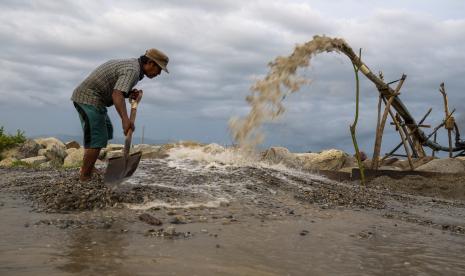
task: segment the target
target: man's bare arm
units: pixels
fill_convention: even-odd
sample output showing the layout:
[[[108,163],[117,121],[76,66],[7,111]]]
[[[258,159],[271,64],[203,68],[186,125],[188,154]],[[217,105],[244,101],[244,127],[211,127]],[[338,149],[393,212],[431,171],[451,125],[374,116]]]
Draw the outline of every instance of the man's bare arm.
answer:
[[[112,96],[113,102],[117,111],[120,116],[122,121],[122,125],[125,136],[131,127],[134,130],[135,129],[134,124],[131,123],[128,116],[126,106],[125,99],[122,92],[118,90],[114,90],[112,94]]]

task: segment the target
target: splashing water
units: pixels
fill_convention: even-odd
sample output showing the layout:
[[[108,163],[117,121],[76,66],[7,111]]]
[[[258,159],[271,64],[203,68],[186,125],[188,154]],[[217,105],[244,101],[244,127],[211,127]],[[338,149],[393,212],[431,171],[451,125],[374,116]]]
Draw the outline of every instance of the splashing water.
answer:
[[[315,55],[324,52],[330,52],[335,51],[339,53],[342,45],[347,44],[343,39],[320,36],[314,36],[312,40],[304,44],[296,46],[292,54],[286,57],[278,56],[274,61],[269,63],[270,70],[264,79],[258,80],[251,88],[251,95],[247,96],[246,100],[251,106],[251,110],[245,118],[234,118],[230,119],[229,126],[234,139],[240,147],[248,151],[252,150],[263,141],[264,135],[260,130],[260,126],[265,122],[270,121],[281,115],[285,110],[282,102],[285,96],[289,93],[293,93],[299,90],[302,85],[311,81],[295,74],[298,68],[310,66],[310,60]],[[283,88],[288,91],[284,93]]]

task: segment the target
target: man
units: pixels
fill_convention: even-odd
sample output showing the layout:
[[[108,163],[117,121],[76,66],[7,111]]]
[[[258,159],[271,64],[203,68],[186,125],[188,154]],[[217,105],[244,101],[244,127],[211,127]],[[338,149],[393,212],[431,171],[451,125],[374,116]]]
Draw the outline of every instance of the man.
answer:
[[[109,140],[113,138],[113,128],[110,120],[108,116],[106,107],[114,105],[121,119],[124,134],[126,135],[131,128],[134,132],[135,126],[130,121],[128,115],[125,102],[125,98],[140,99],[142,95],[142,90],[134,89],[134,86],[145,76],[151,79],[159,75],[162,69],[168,73],[167,65],[169,61],[168,57],[162,52],[156,49],[148,49],[145,54],[139,58],[111,60],[99,66],[75,89],[71,98],[76,109],[79,114],[84,135],[84,151],[83,164],[81,168],[80,177],[80,181],[90,181],[95,163],[99,155],[101,148],[106,147]]]

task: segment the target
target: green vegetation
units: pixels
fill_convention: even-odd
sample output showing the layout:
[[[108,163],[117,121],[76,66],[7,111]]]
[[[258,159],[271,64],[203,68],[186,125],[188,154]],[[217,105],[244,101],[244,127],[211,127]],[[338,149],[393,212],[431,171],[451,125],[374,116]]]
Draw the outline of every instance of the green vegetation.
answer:
[[[33,165],[26,162],[19,160],[17,160],[12,162],[11,167],[23,167],[32,168],[39,167],[34,165]]]
[[[16,135],[11,135],[4,132],[4,126],[0,127],[0,153],[5,150],[7,149],[23,143],[26,141],[26,138],[23,131],[17,130],[17,131]]]
[[[360,172],[361,184],[365,186],[365,179],[364,168],[363,164],[361,160],[361,157],[358,145],[356,138],[356,128],[358,120],[359,114],[359,92],[360,88],[359,81],[359,67],[357,67],[355,63],[353,63],[353,67],[355,75],[356,87],[356,108],[354,121],[352,125],[350,125],[350,131],[355,151],[357,162]],[[359,59],[361,63],[361,50],[360,48],[359,55]]]

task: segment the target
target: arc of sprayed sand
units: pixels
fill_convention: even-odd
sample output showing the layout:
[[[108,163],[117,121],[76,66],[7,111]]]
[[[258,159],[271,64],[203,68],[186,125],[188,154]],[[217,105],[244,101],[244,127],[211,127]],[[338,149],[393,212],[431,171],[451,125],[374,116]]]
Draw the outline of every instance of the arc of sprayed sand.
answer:
[[[334,51],[339,52],[343,45],[347,45],[343,39],[337,38],[331,38],[323,36],[314,36],[312,40],[300,45],[296,46],[292,54],[286,57],[278,56],[274,61],[269,63],[270,70],[264,78],[255,82],[251,88],[251,94],[245,99],[251,107],[250,113],[243,118],[231,118],[229,124],[230,130],[234,140],[241,148],[250,150],[254,148],[263,141],[264,135],[260,128],[263,123],[273,120],[283,114],[285,110],[282,101],[288,93],[293,93],[299,90],[302,85],[311,81],[296,75],[297,69],[310,66],[311,57],[323,52],[330,52]]]

